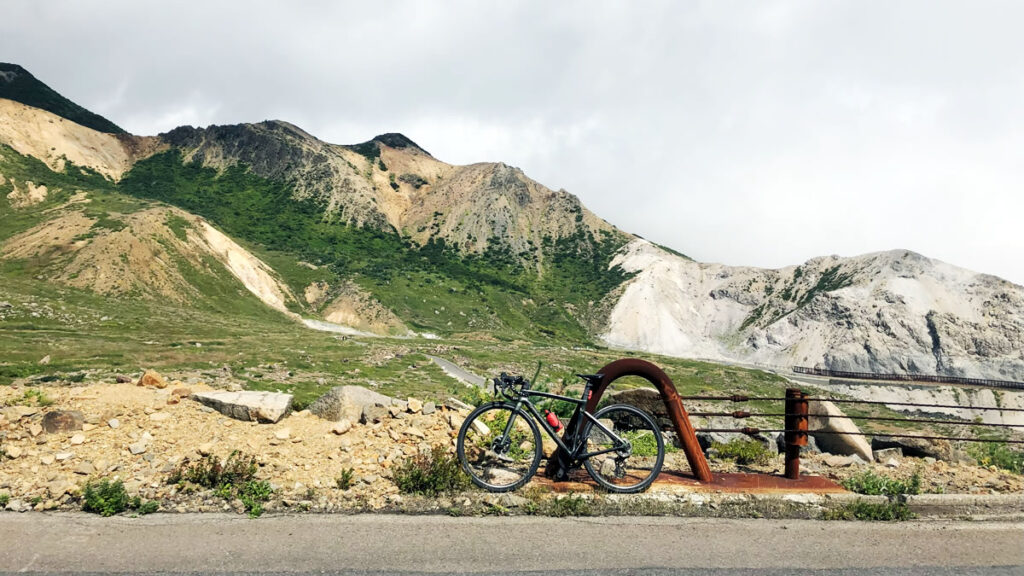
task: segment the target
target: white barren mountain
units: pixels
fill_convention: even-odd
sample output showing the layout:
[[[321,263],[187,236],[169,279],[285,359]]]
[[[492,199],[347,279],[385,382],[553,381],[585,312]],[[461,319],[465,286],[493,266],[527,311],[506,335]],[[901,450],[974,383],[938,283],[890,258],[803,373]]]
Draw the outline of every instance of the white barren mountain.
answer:
[[[618,297],[601,338],[613,346],[677,356],[713,358],[783,366],[799,365],[860,372],[938,374],[999,379],[1024,378],[1024,291],[1022,287],[990,275],[978,274],[903,249],[848,258],[833,256],[812,259],[802,265],[774,270],[699,263],[671,254],[646,241],[637,239],[626,246],[612,262],[635,274]]]

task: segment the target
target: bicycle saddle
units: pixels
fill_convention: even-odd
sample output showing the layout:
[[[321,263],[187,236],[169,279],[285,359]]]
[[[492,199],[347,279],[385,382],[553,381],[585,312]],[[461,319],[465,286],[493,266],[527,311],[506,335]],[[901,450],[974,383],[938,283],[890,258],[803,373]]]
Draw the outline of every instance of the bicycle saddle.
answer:
[[[603,378],[603,374],[575,374],[580,378],[596,384]]]

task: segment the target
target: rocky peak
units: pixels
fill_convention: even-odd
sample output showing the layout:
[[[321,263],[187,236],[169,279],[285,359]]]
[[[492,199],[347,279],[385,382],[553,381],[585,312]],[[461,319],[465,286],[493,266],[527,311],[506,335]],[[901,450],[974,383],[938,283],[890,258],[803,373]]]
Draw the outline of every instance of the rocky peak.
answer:
[[[400,133],[386,133],[374,137],[370,142],[376,142],[397,149],[408,149],[412,151],[419,152],[431,156],[428,152],[407,137]]]

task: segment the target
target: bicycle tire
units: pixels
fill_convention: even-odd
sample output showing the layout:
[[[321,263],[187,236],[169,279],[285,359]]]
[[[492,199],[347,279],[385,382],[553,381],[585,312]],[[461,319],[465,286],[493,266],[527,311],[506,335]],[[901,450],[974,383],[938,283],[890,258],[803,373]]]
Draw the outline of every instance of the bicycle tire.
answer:
[[[535,475],[542,457],[542,447],[540,431],[530,414],[510,403],[504,402],[494,402],[480,405],[464,421],[459,431],[456,450],[461,466],[475,485],[491,492],[508,492],[523,486]],[[504,430],[509,417],[514,413],[516,417],[513,423],[513,436],[505,443]],[[502,445],[494,446],[500,439]]]
[[[606,490],[617,493],[636,493],[647,489],[657,477],[663,465],[665,454],[664,439],[654,419],[646,412],[634,406],[625,404],[615,404],[603,408],[593,415],[596,419],[609,421],[611,431],[618,435],[630,435],[631,448],[627,455],[615,451],[585,459],[584,465],[589,475]],[[589,419],[582,432],[588,452],[611,448],[618,445]],[[653,440],[653,455],[650,444]]]

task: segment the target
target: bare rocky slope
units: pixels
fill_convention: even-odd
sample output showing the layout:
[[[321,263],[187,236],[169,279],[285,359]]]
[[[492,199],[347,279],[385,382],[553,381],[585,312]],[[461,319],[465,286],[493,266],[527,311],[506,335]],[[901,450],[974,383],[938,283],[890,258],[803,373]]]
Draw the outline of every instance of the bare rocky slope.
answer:
[[[998,379],[1024,380],[1024,288],[993,276],[975,273],[903,249],[848,258],[834,256],[815,258],[801,265],[774,270],[699,263],[676,256],[640,239],[626,246],[612,262],[635,274],[617,299],[602,337],[610,345],[677,356],[714,358],[783,366],[799,365],[860,372],[937,374]]]

